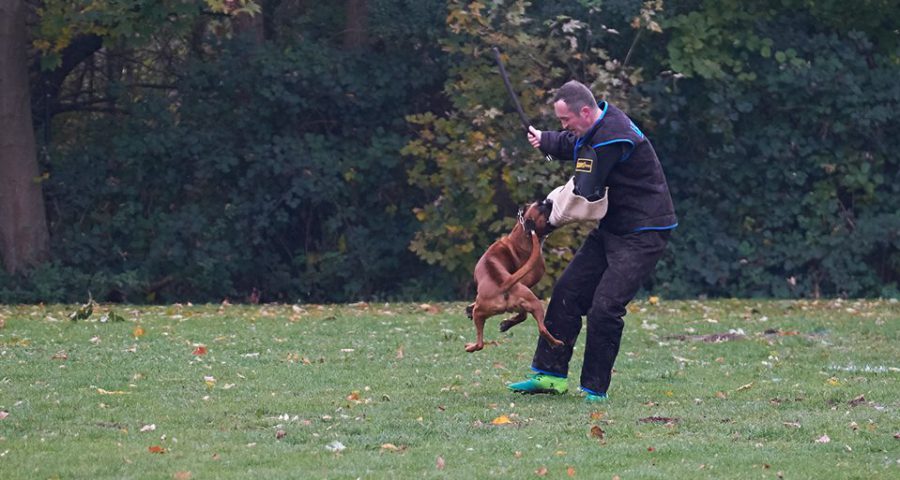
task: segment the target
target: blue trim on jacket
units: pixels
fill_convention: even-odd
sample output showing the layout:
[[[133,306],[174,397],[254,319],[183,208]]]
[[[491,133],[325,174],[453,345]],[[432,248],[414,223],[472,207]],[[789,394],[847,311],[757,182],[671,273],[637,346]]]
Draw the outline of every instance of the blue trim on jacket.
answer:
[[[599,143],[592,146],[592,148],[595,148],[615,143],[627,143],[631,145],[631,149],[624,153],[622,157],[619,161],[620,162],[627,160],[629,158],[635,147],[634,142],[628,139],[615,139],[608,141]]]
[[[635,233],[643,231],[657,231],[670,230],[674,229],[678,226],[677,222],[671,225],[660,227],[643,227],[633,230],[632,233]]]

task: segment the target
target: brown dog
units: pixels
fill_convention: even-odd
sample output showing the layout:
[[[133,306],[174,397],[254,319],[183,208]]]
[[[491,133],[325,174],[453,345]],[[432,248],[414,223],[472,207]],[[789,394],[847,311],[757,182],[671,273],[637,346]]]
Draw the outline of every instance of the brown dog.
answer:
[[[551,335],[544,325],[544,310],[541,302],[530,289],[542,278],[545,269],[540,240],[549,233],[552,228],[547,222],[553,205],[547,200],[530,204],[523,214],[520,209],[517,223],[510,234],[493,243],[476,264],[474,276],[477,287],[476,301],[467,307],[466,312],[476,326],[477,342],[465,344],[466,351],[474,352],[484,348],[483,334],[486,318],[505,312],[518,312],[514,316],[500,323],[501,332],[525,320],[529,312],[537,321],[539,334],[556,347],[563,343]]]

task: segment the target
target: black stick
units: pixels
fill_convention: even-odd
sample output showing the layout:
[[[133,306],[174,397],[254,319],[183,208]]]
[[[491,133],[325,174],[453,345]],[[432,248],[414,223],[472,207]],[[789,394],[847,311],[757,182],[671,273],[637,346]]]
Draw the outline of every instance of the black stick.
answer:
[[[528,128],[531,124],[520,103],[515,92],[512,87],[507,73],[501,58],[499,49],[497,47],[493,47],[494,56],[500,72],[503,81],[507,91],[519,116],[522,125],[526,132],[528,132]]]
[[[511,84],[503,63],[501,57],[499,49],[496,46],[492,48],[494,54],[495,60],[499,68],[500,73],[506,89],[515,107],[523,127],[528,134],[531,123],[524,111]],[[553,159],[549,154],[545,154],[545,159],[549,161]]]

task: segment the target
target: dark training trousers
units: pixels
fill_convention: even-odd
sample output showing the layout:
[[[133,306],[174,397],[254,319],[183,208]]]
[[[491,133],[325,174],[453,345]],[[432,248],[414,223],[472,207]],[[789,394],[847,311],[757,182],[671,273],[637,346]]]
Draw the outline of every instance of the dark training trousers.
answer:
[[[543,338],[539,339],[532,366],[536,371],[566,377],[574,346],[582,326],[582,316],[587,315],[587,337],[580,385],[593,393],[606,393],[610,385],[612,369],[619,350],[627,304],[631,301],[662,255],[671,231],[647,231],[616,235],[599,228],[592,231],[555,285],[545,318],[545,325],[554,336],[565,344],[554,349]]]

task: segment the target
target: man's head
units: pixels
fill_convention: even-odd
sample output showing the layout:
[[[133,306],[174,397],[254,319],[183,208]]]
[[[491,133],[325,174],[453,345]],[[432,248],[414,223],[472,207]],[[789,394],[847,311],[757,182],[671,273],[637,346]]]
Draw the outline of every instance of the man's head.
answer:
[[[580,137],[586,134],[599,117],[600,111],[594,96],[586,86],[576,80],[572,80],[564,84],[556,93],[553,99],[554,110],[564,129],[571,131]]]

